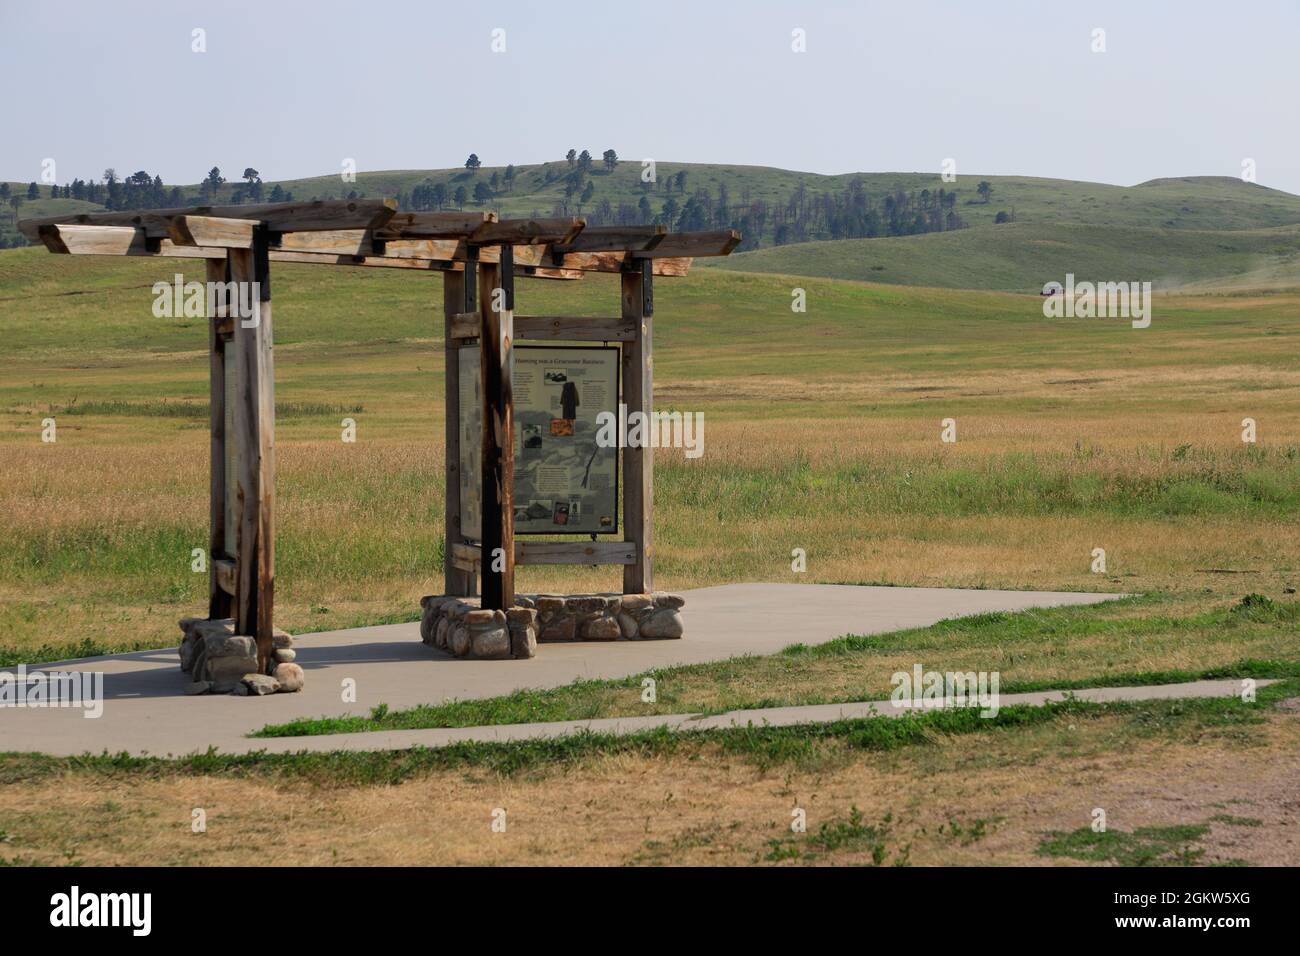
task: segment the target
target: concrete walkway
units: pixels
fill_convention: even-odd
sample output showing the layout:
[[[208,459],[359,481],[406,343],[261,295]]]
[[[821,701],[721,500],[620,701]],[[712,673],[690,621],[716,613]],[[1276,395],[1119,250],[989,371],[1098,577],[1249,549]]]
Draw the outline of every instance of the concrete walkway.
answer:
[[[715,715],[682,714],[488,726],[369,732],[245,741],[245,749],[285,753],[308,751],[354,750],[403,750],[418,746],[434,748],[465,742],[501,742],[564,737],[586,732],[619,735],[627,735],[658,728],[686,731],[767,726],[780,727],[876,717],[900,717],[910,712],[910,708],[894,706],[889,700],[870,702],[797,706],[732,711]],[[1240,695],[1243,683],[1237,678],[1181,684],[1054,691],[999,695],[998,708],[1021,704],[1039,706],[1071,697],[1091,702],[1230,697]],[[1261,688],[1277,681],[1257,680],[1256,686]]]
[[[87,719],[80,710],[0,708],[0,751],[34,751],[60,755],[108,752],[168,756],[215,748],[228,753],[259,749],[373,749],[385,746],[379,734],[287,739],[284,743],[245,736],[266,725],[298,718],[365,714],[382,702],[394,710],[451,700],[499,696],[520,689],[562,686],[580,678],[616,678],[659,667],[714,661],[747,654],[771,654],[793,643],[820,644],[846,634],[878,634],[986,612],[1096,603],[1121,596],[1112,594],[777,584],[737,584],[686,591],[684,640],[541,645],[536,659],[525,661],[473,661],[456,659],[421,643],[415,623],[306,634],[296,638],[297,659],[308,674],[304,692],[259,698],[224,696],[184,697],[185,679],[174,647],[35,667],[104,673],[104,713],[99,719]],[[348,678],[356,682],[356,703],[343,703],[342,684]]]

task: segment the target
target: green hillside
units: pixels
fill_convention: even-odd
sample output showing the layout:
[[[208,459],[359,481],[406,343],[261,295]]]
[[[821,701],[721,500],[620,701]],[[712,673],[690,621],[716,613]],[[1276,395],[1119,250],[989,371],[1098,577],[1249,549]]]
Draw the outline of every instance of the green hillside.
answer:
[[[1032,177],[960,175],[955,183],[943,183],[936,173],[855,173],[832,176],[753,166],[659,162],[655,184],[641,183],[642,161],[624,159],[611,171],[597,159],[582,180],[591,187],[587,201],[564,193],[573,167],[563,158],[551,163],[517,167],[508,182],[505,167],[361,172],[347,184],[335,175],[261,184],[263,201],[277,188],[295,199],[396,196],[410,209],[414,191],[437,184],[453,197],[461,186],[471,197],[479,184],[492,194],[465,206],[496,209],[506,216],[550,215],[557,210],[597,217],[623,206],[644,220],[643,198],[651,216],[676,228],[738,227],[747,235],[740,252],[715,266],[729,269],[857,279],[900,284],[1029,291],[1065,274],[1149,279],[1163,288],[1300,288],[1300,196],[1226,177],[1165,178],[1129,187]],[[792,221],[828,197],[841,197],[854,181],[873,203],[898,194],[955,193],[954,211],[970,228],[872,239],[840,239],[824,231],[803,234],[818,241],[774,245],[777,220]],[[24,201],[18,216],[31,217],[102,208],[74,199]],[[711,220],[686,224],[674,218],[692,196],[709,196]],[[0,244],[14,235],[12,209],[0,211]],[[228,203],[245,185],[240,181],[219,186],[214,200]],[[185,203],[201,203],[198,185],[179,188]],[[748,228],[746,215],[762,204],[761,228]],[[976,192],[982,180],[992,186],[987,201]],[[26,184],[10,184],[13,191],[25,196]],[[1015,221],[993,225],[999,213]],[[716,206],[725,188],[726,212]]]
[[[1018,222],[956,231],[895,238],[812,242],[764,249],[699,263],[710,268],[938,287],[1038,292],[1047,281],[1063,281],[1067,272],[1081,280],[1150,281],[1157,290],[1193,290],[1233,286],[1241,288],[1300,288],[1300,225],[1236,231],[1158,229],[1073,223]]]

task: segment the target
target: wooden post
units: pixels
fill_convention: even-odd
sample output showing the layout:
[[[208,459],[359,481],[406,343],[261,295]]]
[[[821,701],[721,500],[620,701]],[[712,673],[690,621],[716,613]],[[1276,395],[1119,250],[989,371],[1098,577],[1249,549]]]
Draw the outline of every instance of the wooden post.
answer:
[[[218,331],[219,321],[227,311],[216,306],[209,316],[210,389],[210,528],[208,558],[210,585],[209,620],[217,620],[232,617],[232,599],[218,578],[218,560],[228,557],[225,553],[226,492],[225,481],[226,447],[225,421],[226,409],[225,357],[226,340]],[[225,283],[228,279],[228,258],[206,259],[206,283]]]
[[[466,597],[476,592],[476,577],[473,572],[456,567],[452,559],[454,547],[465,542],[461,527],[460,472],[460,410],[459,395],[460,385],[459,348],[451,335],[454,315],[467,311],[465,273],[448,271],[443,274],[444,349],[445,367],[445,452],[446,456],[445,481],[444,594]]]
[[[650,259],[636,260],[621,276],[622,317],[635,323],[636,337],[622,346],[623,399],[629,416],[638,410],[646,416],[644,435],[648,444],[648,430],[653,409],[652,384],[652,308],[647,308],[651,292]],[[653,592],[653,449],[648,447],[626,447],[623,452],[623,505],[624,541],[636,543],[636,562],[624,566],[623,591],[628,594]]]
[[[268,241],[265,226],[255,230],[253,249],[231,249],[228,253],[232,279],[238,286],[240,303],[251,302],[253,315],[247,318],[232,307],[237,384],[234,424],[237,461],[237,564],[236,633],[257,638],[259,672],[266,672],[271,659],[274,588],[274,394],[272,318],[268,261]],[[257,294],[250,295],[243,283],[257,283]]]
[[[480,350],[483,410],[481,542],[482,608],[495,610],[511,608],[514,599],[513,480],[514,476],[512,362],[513,319],[507,287],[513,283],[513,267],[508,263],[479,263],[478,299],[481,322]]]

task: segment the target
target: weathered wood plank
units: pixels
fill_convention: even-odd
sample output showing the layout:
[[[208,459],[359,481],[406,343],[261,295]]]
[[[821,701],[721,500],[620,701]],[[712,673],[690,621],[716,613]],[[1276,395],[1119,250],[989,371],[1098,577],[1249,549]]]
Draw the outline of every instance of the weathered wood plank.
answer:
[[[460,483],[460,374],[459,351],[453,336],[453,325],[464,299],[464,272],[448,272],[443,275],[445,448],[444,569],[444,594],[466,596],[476,593],[476,570],[457,565],[454,558],[457,548],[462,546]]]
[[[510,244],[525,245],[541,243],[571,244],[585,226],[585,220],[577,217],[565,217],[553,219],[510,219],[492,223],[484,223],[470,237],[469,242],[476,244]]]
[[[635,339],[637,329],[633,321],[623,318],[556,316],[525,316],[515,315],[514,320],[515,340],[631,341]]]
[[[621,252],[581,252],[548,257],[545,264],[551,267],[593,272],[620,273],[624,272],[632,254]],[[691,257],[659,257],[651,259],[654,276],[684,276],[688,274],[692,261]]]
[[[628,447],[623,450],[623,515],[625,540],[637,544],[636,561],[624,568],[623,589],[625,593],[645,593],[653,591],[653,449],[646,447]],[[652,318],[644,313],[645,273],[639,270],[625,272],[621,279],[622,316],[636,325],[638,333],[635,339],[624,344],[622,351],[623,400],[629,415],[639,411],[649,419],[653,411]]]
[[[314,231],[348,229],[373,229],[383,227],[396,213],[396,201],[391,199],[359,199],[236,205],[220,205],[136,211],[78,213],[24,220],[18,224],[21,232],[33,241],[39,240],[39,228],[43,225],[77,224],[86,225],[139,227],[144,229],[148,238],[169,238],[170,221],[174,216],[189,215],[262,221],[271,232]]]
[[[235,322],[233,344],[236,351],[237,394],[234,421],[237,456],[237,566],[236,633],[256,637],[260,670],[265,672],[271,658],[275,567],[274,560],[274,486],[275,464],[274,433],[274,374],[272,344],[272,322],[266,233],[259,229],[253,249],[229,251],[232,281],[259,283],[260,293],[253,318]]]
[[[706,257],[727,256],[741,241],[740,234],[736,230],[721,230],[717,231],[678,233],[666,235],[653,249],[643,252],[634,252],[633,256],[651,258],[682,257]]]
[[[630,542],[577,540],[557,542],[556,541],[515,541],[515,560],[517,565],[631,565],[636,562],[636,545]],[[461,544],[452,549],[452,559],[459,568],[477,571],[481,566],[481,551],[477,545]]]
[[[233,562],[224,560],[226,507],[225,467],[226,461],[225,407],[226,391],[224,350],[225,344],[220,328],[223,318],[218,313],[225,310],[216,306],[209,317],[210,400],[210,527],[208,553],[210,574],[209,589],[209,620],[231,617],[232,599],[236,589]],[[205,266],[206,282],[227,282],[227,259],[207,259]]]
[[[646,251],[653,249],[661,243],[668,230],[663,224],[642,226],[621,226],[587,227],[568,244],[555,243],[552,247],[552,254],[566,254],[571,252]]]
[[[637,558],[637,546],[633,542],[576,540],[562,542],[540,541],[523,541],[516,544],[517,563],[521,565],[556,565],[560,564],[579,565],[618,565],[633,566]]]
[[[430,238],[465,239],[485,223],[499,221],[496,212],[433,211],[429,212],[398,212],[383,226],[375,230],[375,238],[383,240]]]
[[[477,311],[468,313],[459,313],[453,316],[447,333],[450,338],[459,342],[478,338],[481,333],[481,316]]]
[[[508,609],[514,602],[513,480],[514,470],[513,434],[512,349],[513,334],[512,313],[506,308],[501,264],[478,263],[478,299],[482,331],[479,337],[483,404],[482,479],[482,548],[486,558],[482,570],[482,607],[492,609]]]
[[[185,215],[173,217],[169,222],[168,237],[176,246],[199,246],[233,248],[251,248],[256,222],[252,220]]]

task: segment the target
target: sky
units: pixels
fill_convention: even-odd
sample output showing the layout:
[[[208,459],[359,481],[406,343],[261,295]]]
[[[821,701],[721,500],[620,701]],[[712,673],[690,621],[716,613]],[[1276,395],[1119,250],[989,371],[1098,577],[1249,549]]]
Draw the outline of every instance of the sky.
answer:
[[[338,173],[347,158],[361,171],[458,167],[473,150],[486,166],[556,161],[571,147],[617,151],[622,159],[764,165],[822,173],[936,170],[952,158],[957,174],[1028,175],[1129,185],[1164,176],[1241,175],[1243,162],[1253,159],[1258,183],[1300,194],[1300,0],[1228,4],[1181,0],[1110,2],[930,2],[788,3],[730,0],[579,3],[247,0],[68,2],[0,1],[0,59],[9,88],[0,141],[0,180],[40,181],[43,160],[53,159],[59,183],[145,169],[172,184],[197,182],[215,164],[232,180],[251,165],[268,181]],[[194,52],[194,30],[202,30],[206,52]],[[795,30],[803,31],[805,51],[795,53]],[[1094,52],[1097,30],[1104,31],[1104,52]]]

